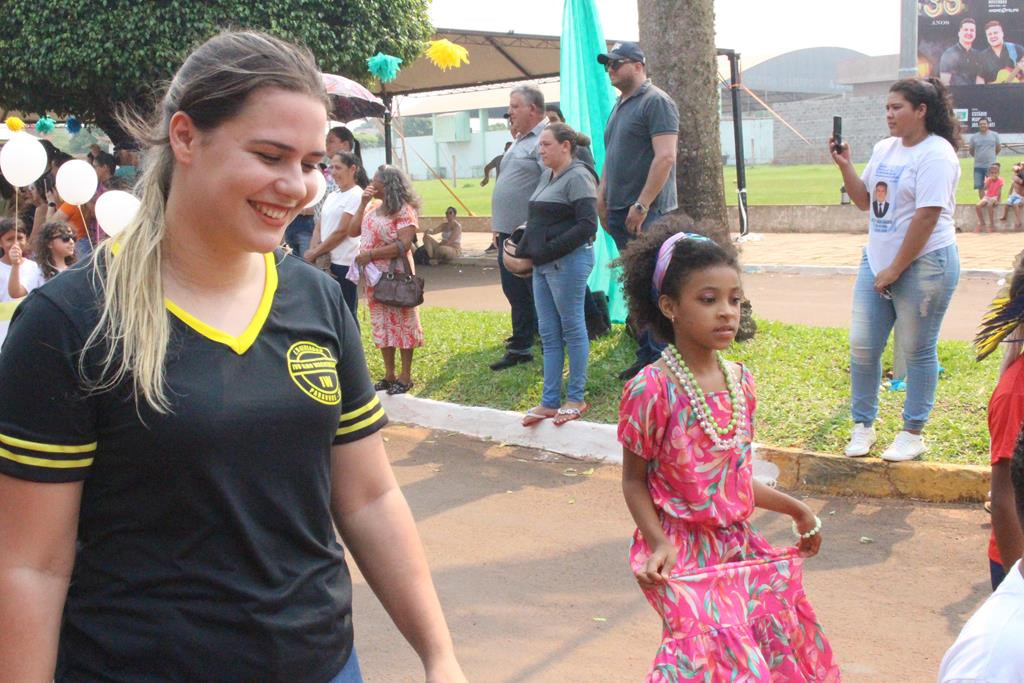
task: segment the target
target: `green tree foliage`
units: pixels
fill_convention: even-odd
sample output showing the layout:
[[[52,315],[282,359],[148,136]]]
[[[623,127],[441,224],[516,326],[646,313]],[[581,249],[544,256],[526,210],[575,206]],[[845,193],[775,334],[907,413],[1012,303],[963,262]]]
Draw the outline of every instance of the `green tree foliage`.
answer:
[[[0,109],[73,114],[106,130],[115,141],[123,135],[113,116],[121,105],[145,108],[183,60],[189,49],[224,28],[256,28],[310,47],[323,70],[363,81],[369,80],[365,60],[378,51],[402,57],[408,64],[419,56],[432,31],[428,18],[429,0],[267,0],[259,3],[246,0],[65,0],[50,3],[34,0],[3,0],[0,16],[0,54],[4,55],[0,75]]]

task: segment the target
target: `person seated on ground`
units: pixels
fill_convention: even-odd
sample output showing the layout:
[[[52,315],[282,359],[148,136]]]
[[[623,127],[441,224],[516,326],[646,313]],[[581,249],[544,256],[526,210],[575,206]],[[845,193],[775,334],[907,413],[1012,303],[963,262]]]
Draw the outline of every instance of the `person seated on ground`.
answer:
[[[943,658],[938,677],[939,683],[1018,683],[1024,679],[1024,658],[1021,654],[1020,634],[1024,629],[1024,574],[1018,546],[1018,556],[999,587],[971,617]],[[1008,469],[1012,489],[1011,493],[1015,498],[1015,514],[1018,524],[1024,524],[1024,439],[1018,438]]]
[[[20,245],[16,241],[5,254],[9,259],[11,267],[8,278],[7,291],[11,300],[27,296],[29,292],[35,289],[65,270],[76,262],[75,253],[75,240],[70,228],[66,223],[59,221],[49,221],[42,226],[34,238],[35,248],[33,249],[34,259],[28,259]]]
[[[988,214],[988,232],[994,232],[994,222],[995,208],[1001,203],[1001,194],[1004,183],[1003,179],[999,177],[1000,163],[994,163],[989,166],[988,174],[984,181],[983,192],[984,196],[976,205],[976,211],[979,222],[976,232],[980,232],[986,227],[984,213],[987,208]]]
[[[450,205],[446,210],[445,215],[446,220],[431,229],[423,229],[423,245],[432,265],[451,261],[461,256],[461,244],[462,226],[456,219],[456,209]],[[439,243],[432,235],[441,233],[441,240]]]
[[[1013,173],[1011,181],[1011,191],[1005,204],[1003,214],[1000,220],[1005,222],[1011,209],[1014,213],[1014,230],[1017,231],[1024,229],[1024,223],[1022,223],[1022,213],[1024,213],[1024,163],[1018,163],[1013,166]]]

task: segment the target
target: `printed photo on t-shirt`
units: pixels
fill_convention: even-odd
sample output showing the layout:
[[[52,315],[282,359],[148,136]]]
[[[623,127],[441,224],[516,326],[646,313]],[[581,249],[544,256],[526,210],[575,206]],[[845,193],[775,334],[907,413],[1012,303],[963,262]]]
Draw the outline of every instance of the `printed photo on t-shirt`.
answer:
[[[880,164],[874,174],[870,218],[870,228],[872,232],[883,233],[892,232],[895,228],[894,216],[896,212],[894,205],[897,200],[897,192],[899,180],[906,165],[896,165]]]

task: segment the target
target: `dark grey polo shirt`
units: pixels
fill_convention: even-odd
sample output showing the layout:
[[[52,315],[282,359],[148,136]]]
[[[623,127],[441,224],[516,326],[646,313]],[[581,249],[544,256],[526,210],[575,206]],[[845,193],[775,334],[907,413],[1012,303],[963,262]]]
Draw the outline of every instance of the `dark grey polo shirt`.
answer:
[[[530,196],[537,187],[541,174],[545,170],[539,158],[537,150],[539,135],[549,123],[545,118],[530,131],[519,137],[505,153],[500,164],[500,170],[492,196],[492,231],[509,235],[519,226],[525,223],[528,217]]]
[[[654,155],[651,138],[660,134],[679,134],[679,117],[677,105],[666,93],[647,80],[636,93],[624,100],[620,98],[611,112],[604,134],[605,148],[604,174],[606,191],[605,201],[609,210],[626,209],[636,202],[645,184]],[[678,208],[674,165],[662,189],[650,208],[665,212]]]

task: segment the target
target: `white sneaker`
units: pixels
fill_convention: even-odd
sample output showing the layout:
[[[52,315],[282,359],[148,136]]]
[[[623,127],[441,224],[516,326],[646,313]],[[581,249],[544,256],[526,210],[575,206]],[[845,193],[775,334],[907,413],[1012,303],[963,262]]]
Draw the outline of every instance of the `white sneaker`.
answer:
[[[896,462],[908,461],[918,457],[927,449],[922,436],[923,435],[902,431],[898,433],[893,442],[883,453],[881,457],[885,461]]]
[[[856,423],[851,437],[845,448],[844,453],[847,457],[859,457],[867,455],[870,449],[876,441],[876,434],[875,429],[871,426],[867,426],[861,423]]]

